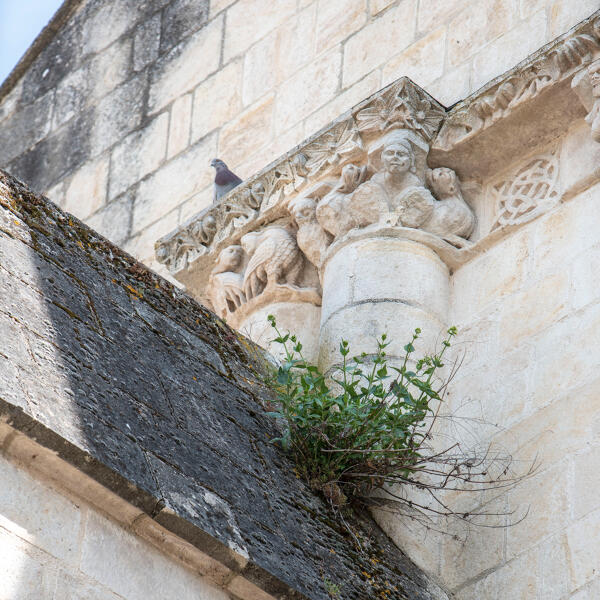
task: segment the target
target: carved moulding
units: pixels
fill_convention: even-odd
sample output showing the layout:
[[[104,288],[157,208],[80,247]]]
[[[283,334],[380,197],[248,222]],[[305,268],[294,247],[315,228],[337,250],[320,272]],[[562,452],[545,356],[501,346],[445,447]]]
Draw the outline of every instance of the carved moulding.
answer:
[[[402,78],[360,104],[258,174],[236,188],[218,203],[195,216],[177,230],[156,243],[157,259],[200,300],[214,307],[214,302],[236,310],[220,311],[229,319],[246,311],[275,286],[270,284],[251,298],[246,297],[247,289],[242,289],[243,296],[233,291],[242,273],[234,270],[216,272],[224,249],[233,246],[243,246],[242,240],[248,235],[276,224],[290,233],[302,253],[306,271],[311,273],[316,285],[308,285],[308,301],[316,303],[314,293],[319,291],[318,274],[323,252],[333,239],[333,235],[322,226],[317,217],[317,208],[324,196],[337,186],[337,192],[344,194],[351,192],[371,177],[377,168],[372,162],[372,149],[382,137],[399,128],[413,136],[424,149],[418,159],[421,166],[425,165],[426,149],[441,124],[445,111],[436,101],[406,78]],[[225,291],[220,296],[209,293],[209,280],[221,282]],[[349,182],[357,173],[358,177],[352,186]],[[286,294],[297,294],[298,290],[287,290]],[[340,179],[346,177],[346,185],[340,185]]]
[[[430,165],[444,165],[460,170],[462,166],[469,165],[470,176],[483,180],[513,162],[514,157],[532,152],[535,148],[549,143],[564,133],[573,121],[585,116],[585,109],[570,86],[573,78],[600,56],[600,10],[570,31],[544,47],[506,73],[498,77],[468,98],[460,102],[450,111],[432,145],[430,156]]]

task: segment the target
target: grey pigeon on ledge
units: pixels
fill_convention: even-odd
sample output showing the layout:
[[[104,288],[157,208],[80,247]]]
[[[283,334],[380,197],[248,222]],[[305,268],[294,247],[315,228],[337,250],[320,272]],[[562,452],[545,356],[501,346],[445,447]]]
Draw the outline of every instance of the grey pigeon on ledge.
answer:
[[[211,161],[210,165],[216,169],[214,184],[213,204],[217,202],[231,190],[243,182],[239,177],[229,170],[226,164],[221,160],[216,158]]]

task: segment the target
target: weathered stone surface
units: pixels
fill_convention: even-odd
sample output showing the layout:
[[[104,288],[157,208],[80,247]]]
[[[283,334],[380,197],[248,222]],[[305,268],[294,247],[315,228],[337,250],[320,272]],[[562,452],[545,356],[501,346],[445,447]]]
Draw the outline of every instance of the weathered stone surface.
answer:
[[[167,152],[167,157],[171,158],[186,148],[189,143],[191,132],[192,104],[192,94],[187,94],[177,99],[172,105],[169,126],[169,134]]]
[[[272,93],[250,107],[240,115],[222,128],[219,138],[219,155],[232,165],[238,164],[246,157],[248,152],[255,152],[264,145],[266,140],[270,139],[272,132],[273,122],[274,99]]]
[[[349,40],[344,47],[343,85],[347,86],[353,83],[412,43],[414,35],[417,3],[413,0],[406,0],[396,7],[388,11],[380,18],[369,24]]]
[[[168,5],[163,12],[162,19],[162,25],[160,43],[160,53],[164,52],[168,50],[190,34],[203,26],[207,20],[209,8],[209,0],[173,0]]]
[[[229,9],[227,13],[224,48],[224,60],[228,62],[231,58],[244,51],[255,42],[272,29],[276,27],[293,15],[296,9],[296,0],[280,0],[275,3],[265,3],[260,0],[241,0]]]
[[[192,142],[203,137],[211,131],[221,126],[238,114],[242,107],[241,94],[242,65],[241,61],[233,61],[213,76],[205,80],[195,91],[194,96],[192,130]],[[207,106],[207,99],[219,97],[218,102],[211,106]]]
[[[330,2],[322,6],[317,18],[316,32],[316,49],[318,53],[344,40],[363,26],[367,19],[367,8],[365,0],[342,0],[335,2]]]
[[[113,200],[88,219],[89,226],[115,244],[123,244],[129,236],[133,209],[133,193],[129,192]]]
[[[210,161],[216,154],[216,140],[214,136],[208,136],[187,150],[164,165],[139,185],[135,205],[133,221],[133,233],[137,232],[156,221],[171,210],[210,184],[211,174],[208,168],[199,178],[197,168],[201,165],[209,165]]]
[[[518,63],[543,45],[546,40],[544,27],[545,13],[540,10],[531,17],[488,45],[475,56],[473,69],[474,75],[473,87],[478,88]]]
[[[51,118],[54,100],[52,93],[48,93],[32,104],[28,106],[23,110],[15,113],[0,125],[0,165],[6,167],[9,162],[27,149],[41,140],[50,132]]]
[[[446,36],[446,27],[437,29],[414,44],[398,56],[393,58],[384,65],[382,75],[383,79],[382,84],[386,85],[401,76],[408,76],[419,85],[425,87],[442,75],[444,71],[444,67]]]
[[[367,519],[355,522],[366,550],[357,554],[322,504],[293,473],[292,465],[268,439],[273,433],[273,422],[265,415],[261,402],[270,396],[259,382],[264,364],[258,350],[228,328],[214,316],[77,221],[32,194],[6,175],[1,175],[0,248],[3,301],[0,315],[15,326],[0,371],[16,367],[23,394],[14,396],[14,385],[3,387],[0,410],[11,426],[20,430],[155,519],[160,524],[226,564],[254,584],[278,598],[327,599],[321,568],[340,586],[340,599],[353,600],[386,590],[386,598],[420,598],[444,597]],[[83,569],[136,599],[154,582],[160,590],[159,569],[150,568],[147,580],[118,580],[124,562],[139,560],[134,541],[104,546],[105,560],[87,560],[84,537]],[[87,540],[100,539],[106,526],[98,517],[89,522]],[[17,350],[28,344],[36,362]]]
[[[513,18],[512,0],[482,0],[459,14],[450,24],[449,30],[450,34],[448,48],[448,59],[451,65],[455,66],[461,63],[489,41],[499,36],[502,32],[507,30]],[[434,4],[430,0],[429,5]]]
[[[79,218],[84,219],[90,216],[106,202],[109,170],[109,157],[105,155],[91,163],[87,163],[74,174],[69,185],[66,190],[63,209],[75,215]]]
[[[27,181],[35,189],[42,190],[52,185],[86,160],[90,155],[90,142],[89,133],[92,122],[92,112],[85,112],[72,119],[63,127],[41,141],[32,148],[19,156],[8,166],[8,170],[13,174]]]
[[[31,548],[19,539],[12,536],[4,530],[0,528],[0,558],[3,568],[2,593],[12,600],[28,600],[33,597],[43,600],[52,600],[57,581],[57,571],[47,554],[39,550]]]
[[[157,13],[154,17],[142,23],[137,29],[134,36],[133,57],[133,67],[136,72],[140,70],[157,59],[159,54],[161,26],[161,15]]]
[[[111,199],[123,193],[132,185],[148,174],[156,170],[165,158],[167,150],[167,137],[169,129],[169,116],[167,112],[163,112],[154,119],[143,129],[129,135],[112,150],[111,157],[111,170],[110,175],[109,198]]]
[[[151,112],[158,111],[182,94],[191,90],[203,81],[208,75],[217,70],[220,58],[222,29],[222,17],[212,21],[195,34],[185,40],[160,58],[152,67],[152,77],[148,104]]]
[[[339,71],[341,67],[341,49],[333,49],[299,71],[294,77],[289,80],[285,89],[280,92],[277,98],[276,121],[276,131],[284,131],[333,98],[338,87]]]
[[[141,124],[144,103],[143,98],[147,91],[147,78],[145,73],[141,73],[117,88],[100,101],[94,108],[92,129],[89,133],[90,139],[90,145],[92,156],[97,155],[114,144]]]
[[[31,103],[50,90],[66,75],[76,70],[81,63],[82,58],[81,49],[82,40],[81,33],[81,22],[77,19],[73,19],[70,23],[66,24],[59,36],[54,37],[40,53],[24,75],[22,85],[22,90],[20,101],[23,105]]]
[[[59,496],[48,497],[46,487],[29,477],[24,477],[14,465],[2,460],[0,464],[0,471],[3,483],[0,493],[0,527],[30,542],[61,561],[70,564],[76,564],[80,541],[81,514],[79,508],[72,502]],[[37,506],[38,510],[22,511],[24,499],[32,506]],[[53,518],[50,524],[47,519],[47,514],[52,514]]]

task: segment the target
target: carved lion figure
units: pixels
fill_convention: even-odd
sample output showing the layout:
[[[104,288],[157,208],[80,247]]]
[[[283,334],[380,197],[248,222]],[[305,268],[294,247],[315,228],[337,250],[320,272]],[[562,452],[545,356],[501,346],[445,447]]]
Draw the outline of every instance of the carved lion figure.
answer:
[[[285,227],[273,226],[258,232],[251,232],[244,235],[241,239],[242,246],[250,258],[244,277],[244,289],[245,295],[248,300],[257,296],[268,286],[275,286],[283,284],[296,285],[303,268],[303,256],[292,234]]]

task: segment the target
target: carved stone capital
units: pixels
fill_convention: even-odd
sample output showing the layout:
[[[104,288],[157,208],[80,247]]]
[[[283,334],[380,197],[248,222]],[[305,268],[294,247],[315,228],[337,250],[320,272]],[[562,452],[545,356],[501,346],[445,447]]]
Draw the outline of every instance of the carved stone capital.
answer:
[[[402,78],[358,105],[271,166],[237,187],[219,202],[194,217],[174,232],[156,243],[156,256],[192,293],[227,317],[226,307],[250,303],[248,283],[239,295],[233,291],[238,278],[235,271],[214,272],[220,268],[221,254],[227,248],[244,245],[249,236],[274,226],[287,230],[304,261],[304,269],[313,283],[305,285],[316,290],[319,285],[319,270],[323,254],[335,236],[361,225],[350,218],[345,220],[345,208],[351,193],[380,171],[380,158],[386,142],[399,136],[408,141],[414,164],[413,183],[425,189],[424,181],[428,147],[441,124],[445,111],[442,106],[407,78]],[[219,294],[214,290],[222,285],[229,291]]]
[[[325,265],[332,251],[345,241],[380,230],[407,237],[434,250],[450,268],[455,268],[512,230],[555,206],[561,197],[557,140],[586,116],[594,139],[600,142],[600,11],[446,112],[442,106],[407,78],[402,78],[354,107],[257,175],[238,186],[222,199],[156,243],[157,258],[201,301],[211,306],[230,322],[240,322],[255,309],[277,301],[318,305]]]

